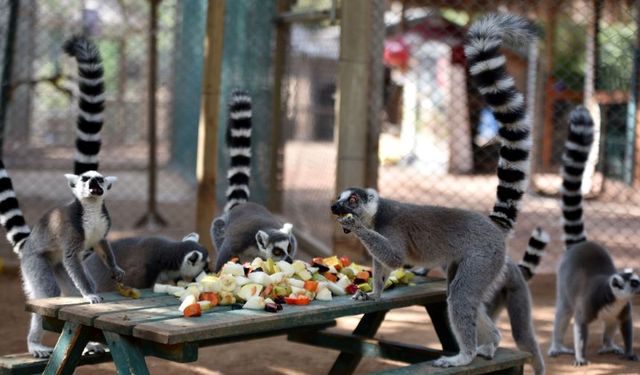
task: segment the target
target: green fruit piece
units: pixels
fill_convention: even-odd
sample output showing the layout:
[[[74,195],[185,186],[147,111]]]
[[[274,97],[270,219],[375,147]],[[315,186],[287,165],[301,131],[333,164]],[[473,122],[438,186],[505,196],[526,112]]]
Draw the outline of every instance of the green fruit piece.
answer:
[[[384,289],[386,289],[393,286],[395,284],[389,279],[388,278],[385,282],[384,287]]]
[[[370,284],[366,283],[362,283],[362,284],[357,285],[360,290],[366,293],[367,292],[371,292],[372,290],[372,288]]]
[[[322,275],[318,273],[316,273],[312,275],[312,280],[317,281],[327,281],[327,279]]]
[[[356,274],[352,268],[350,267],[345,267],[340,270],[340,272],[351,279],[355,278],[355,274]]]
[[[297,274],[302,280],[306,281],[311,279],[312,277],[311,273],[310,272],[306,270],[301,270],[303,271],[299,271]]]
[[[405,275],[405,271],[403,269],[399,268],[394,270],[390,273],[390,277],[393,277],[397,279],[397,280],[401,280]]]
[[[401,282],[405,284],[409,284],[413,279],[416,276],[411,272],[406,272],[404,276],[400,279]]]
[[[270,258],[269,257],[262,265],[263,271],[270,275],[276,272],[275,269],[276,265],[274,261]]]
[[[392,283],[395,284],[399,283],[400,282],[398,278],[394,276],[390,276],[387,281]]]

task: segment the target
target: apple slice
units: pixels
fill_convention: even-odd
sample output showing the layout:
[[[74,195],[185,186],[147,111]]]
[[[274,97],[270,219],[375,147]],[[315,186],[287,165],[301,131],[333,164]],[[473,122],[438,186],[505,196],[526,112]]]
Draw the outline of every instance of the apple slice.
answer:
[[[293,267],[293,265],[283,260],[277,262],[277,266],[278,266],[281,272],[282,272],[288,277],[292,276],[296,271]]]
[[[287,279],[287,280],[290,286],[294,286],[300,288],[304,288],[304,281],[302,280],[291,278]]]
[[[201,273],[196,276],[195,281],[198,282],[199,282],[203,279],[207,277],[207,275],[205,271],[202,271]]]
[[[248,309],[259,310],[263,310],[265,307],[265,301],[263,297],[258,296],[254,296],[250,298],[249,298],[245,304],[241,307]]]
[[[250,283],[251,281],[250,279],[244,276],[236,276],[235,278],[236,282],[236,286],[241,287],[246,284]]]
[[[329,282],[327,283],[327,287],[331,292],[332,294],[340,296],[345,295],[346,295],[346,293],[345,288],[340,286],[333,282]]]
[[[312,277],[311,273],[307,270],[301,270],[303,271],[299,271],[296,273],[302,280],[306,281],[311,279]]]
[[[228,274],[235,276],[243,276],[245,275],[244,268],[242,264],[232,263],[233,262],[229,262],[225,264],[220,272],[221,275]]]
[[[274,284],[278,284],[282,282],[284,280],[285,274],[282,272],[277,272],[275,273],[270,275],[271,282]]]
[[[248,278],[253,282],[259,284],[263,286],[266,286],[272,283],[272,281],[269,275],[265,272],[253,272],[248,275]]]
[[[262,290],[263,286],[259,284],[253,283],[249,283],[240,288],[240,290],[237,294],[237,296],[246,301],[248,301],[251,297],[258,296]]]
[[[258,257],[256,257],[251,263],[250,265],[252,269],[262,268],[264,260],[262,258]]]
[[[332,295],[331,291],[327,288],[323,288],[316,292],[316,294],[315,299],[323,301],[331,301],[332,299]]]
[[[304,270],[306,270],[306,265],[303,261],[299,260],[297,260],[292,263],[293,270],[294,268],[294,273],[298,273]]]

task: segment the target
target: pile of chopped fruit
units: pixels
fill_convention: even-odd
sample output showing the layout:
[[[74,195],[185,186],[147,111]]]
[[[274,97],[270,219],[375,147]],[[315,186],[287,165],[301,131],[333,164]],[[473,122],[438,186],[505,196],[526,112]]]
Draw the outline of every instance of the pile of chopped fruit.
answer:
[[[372,292],[371,268],[353,263],[346,257],[333,256],[325,258],[314,258],[311,264],[298,260],[291,263],[284,261],[275,262],[271,259],[265,260],[257,258],[250,263],[239,264],[236,258],[226,263],[218,274],[200,274],[193,283],[179,282],[177,286],[161,284],[154,285],[153,292],[173,294],[182,301],[179,309],[185,317],[200,316],[201,312],[219,305],[231,305],[231,309],[240,308],[263,310],[274,313],[282,309],[282,304],[299,305],[309,304],[311,300],[331,301],[334,296],[353,294],[359,290],[363,292]],[[400,268],[391,273],[385,285],[385,289],[398,284],[409,284],[415,275]]]

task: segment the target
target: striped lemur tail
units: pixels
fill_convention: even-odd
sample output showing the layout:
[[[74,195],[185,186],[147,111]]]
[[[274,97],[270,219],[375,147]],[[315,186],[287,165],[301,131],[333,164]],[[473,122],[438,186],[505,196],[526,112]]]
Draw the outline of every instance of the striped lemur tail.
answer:
[[[74,173],[78,175],[90,170],[98,170],[98,156],[101,146],[100,131],[103,125],[103,115],[105,98],[104,94],[103,65],[99,50],[93,42],[81,36],[73,36],[63,44],[63,48],[66,53],[76,58],[78,66],[79,98],[79,112],[77,120],[77,128],[76,151],[74,158]]]
[[[527,20],[517,16],[505,14],[491,14],[473,24],[469,30],[464,49],[468,60],[468,69],[476,84],[479,91],[493,111],[495,118],[501,125],[499,131],[501,142],[497,172],[499,180],[497,191],[497,200],[489,217],[507,232],[512,230],[517,217],[518,207],[526,188],[531,145],[529,120],[526,115],[524,96],[516,90],[514,79],[506,72],[506,57],[500,53],[500,48],[505,40],[520,44],[526,44],[535,40],[535,31],[533,25]]]
[[[562,200],[562,208],[565,248],[587,240],[583,220],[582,193],[581,189],[584,171],[593,141],[593,122],[588,110],[582,106],[578,106],[570,113],[570,125],[562,159],[563,164],[562,171],[562,186],[561,190]]]
[[[528,245],[522,260],[520,261],[518,265],[525,280],[530,280],[536,272],[536,270],[540,263],[542,257],[543,257],[545,248],[550,241],[550,237],[546,231],[539,227],[538,227],[533,230],[529,239]]]
[[[2,161],[0,159],[0,222],[6,231],[6,236],[12,247],[14,252],[19,255],[22,248],[31,232],[20,209],[12,183],[11,179],[8,174]]]
[[[230,166],[227,174],[228,186],[226,194],[227,200],[224,210],[226,212],[238,204],[248,201],[250,193],[249,187],[249,183],[251,167],[251,143],[252,119],[251,98],[248,93],[244,91],[236,90],[232,94],[229,106],[229,115],[226,138],[230,156]]]

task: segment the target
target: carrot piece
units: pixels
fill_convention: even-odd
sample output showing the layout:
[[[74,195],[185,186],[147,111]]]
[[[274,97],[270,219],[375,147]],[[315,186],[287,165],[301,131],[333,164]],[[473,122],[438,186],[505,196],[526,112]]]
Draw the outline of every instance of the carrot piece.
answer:
[[[285,302],[286,304],[295,305],[306,305],[310,303],[310,298],[304,295],[299,295],[296,297],[285,297]]]
[[[332,273],[327,271],[323,275],[327,280],[332,282],[336,282],[338,279],[336,275]]]
[[[314,292],[316,291],[318,286],[318,282],[317,281],[309,280],[304,282],[304,289],[310,291],[310,292]]]
[[[356,274],[356,278],[359,279],[366,281],[364,282],[368,281],[368,280],[370,276],[368,272],[366,271],[361,271]]]
[[[218,295],[214,292],[204,292],[200,294],[199,299],[201,301],[208,301],[211,303],[212,307],[217,306],[219,303],[219,299]]]
[[[183,312],[184,317],[196,317],[201,315],[201,306],[197,303],[187,306]]]

